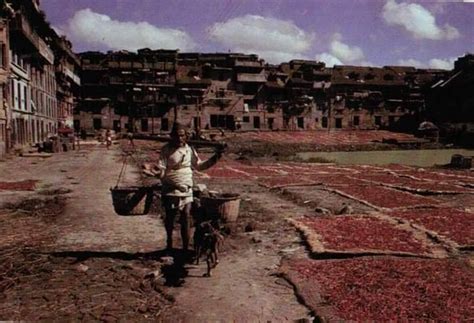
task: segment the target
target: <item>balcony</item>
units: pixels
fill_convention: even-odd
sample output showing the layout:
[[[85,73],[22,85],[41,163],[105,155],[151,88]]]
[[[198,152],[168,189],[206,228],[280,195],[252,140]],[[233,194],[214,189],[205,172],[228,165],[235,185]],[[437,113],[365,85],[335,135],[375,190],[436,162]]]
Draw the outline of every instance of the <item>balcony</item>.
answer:
[[[208,97],[207,100],[210,103],[220,105],[229,105],[235,97],[234,98],[226,97]]]
[[[27,19],[22,15],[16,15],[10,22],[10,28],[11,32],[15,32],[19,33],[34,46],[39,47],[37,45],[39,37],[33,30]]]
[[[54,64],[54,56],[53,52],[45,42],[40,38],[38,38],[38,43],[39,53],[40,55],[44,60],[50,64]]]
[[[11,72],[22,79],[27,80],[29,80],[29,77],[26,69],[12,61],[10,64],[10,66]]]
[[[75,65],[80,66],[81,64],[81,63],[78,57],[71,49],[67,44],[66,41],[67,40],[61,39],[55,43],[58,45],[67,56],[67,57],[73,61]]]
[[[26,18],[22,15],[17,15],[10,21],[10,26],[11,32],[16,33],[24,37],[21,37],[28,42],[30,46],[28,47],[33,47],[36,53],[30,53],[38,56],[46,62],[50,64],[54,64],[54,55],[52,51],[49,47],[39,36],[34,30]]]
[[[79,86],[81,85],[81,81],[79,76],[67,67],[63,66],[62,68],[62,72],[71,80],[77,85]]]

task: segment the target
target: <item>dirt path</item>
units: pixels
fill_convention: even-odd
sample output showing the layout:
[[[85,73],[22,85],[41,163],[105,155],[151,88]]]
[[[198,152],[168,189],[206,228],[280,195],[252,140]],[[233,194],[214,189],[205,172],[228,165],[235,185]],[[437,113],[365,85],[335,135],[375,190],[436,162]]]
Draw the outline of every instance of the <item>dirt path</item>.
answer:
[[[122,164],[122,157],[118,149],[106,150],[102,145],[90,145],[82,150],[58,154],[46,159],[36,158],[16,158],[0,165],[4,170],[0,176],[0,180],[11,181],[18,181],[26,179],[34,179],[39,181],[37,185],[39,191],[53,191],[59,189],[69,193],[65,194],[68,198],[64,214],[56,223],[59,228],[55,247],[55,251],[101,251],[114,252],[119,251],[131,253],[155,251],[163,246],[164,232],[160,220],[156,215],[134,216],[126,217],[115,214],[109,189],[116,185]],[[36,192],[13,192],[3,191],[4,201],[14,202],[32,196]],[[123,180],[119,185],[138,184],[139,175],[134,167],[128,166]]]
[[[205,271],[204,266],[188,266],[189,274],[186,278],[183,288],[176,289],[173,293],[177,300],[176,306],[172,307],[169,312],[165,313],[165,318],[186,322],[233,321],[237,322],[266,321],[293,321],[301,319],[311,319],[308,309],[297,301],[292,287],[284,279],[279,278],[276,274],[281,258],[286,255],[296,255],[306,253],[301,244],[301,240],[292,228],[283,219],[305,211],[288,202],[268,193],[255,191],[249,201],[249,191],[241,190],[243,201],[241,214],[240,225],[251,223],[255,230],[251,232],[241,232],[227,239],[225,248],[220,263],[213,272],[213,276],[209,278],[201,277]],[[226,190],[225,185],[220,188]],[[234,185],[233,192],[237,191]]]
[[[87,251],[140,253],[151,252],[161,249],[164,244],[165,233],[160,220],[156,215],[132,216],[119,216],[114,212],[110,189],[116,185],[121,168],[122,157],[118,150],[105,151],[101,149],[89,151],[86,162],[69,169],[68,174],[76,184],[64,211],[65,215],[57,224],[62,227],[62,231],[57,241],[56,251]],[[119,184],[120,186],[135,185],[139,184],[139,176],[136,169],[132,166],[127,164],[124,178]]]

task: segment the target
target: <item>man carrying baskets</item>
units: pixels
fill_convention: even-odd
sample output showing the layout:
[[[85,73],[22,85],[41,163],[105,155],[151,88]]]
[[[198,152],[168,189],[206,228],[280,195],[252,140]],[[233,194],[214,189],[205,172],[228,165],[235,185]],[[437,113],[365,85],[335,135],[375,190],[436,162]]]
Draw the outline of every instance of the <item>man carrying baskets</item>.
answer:
[[[162,148],[158,166],[160,170],[160,176],[162,183],[162,203],[165,209],[165,218],[164,222],[167,235],[167,250],[172,249],[173,245],[172,235],[176,216],[179,216],[180,225],[183,250],[188,250],[190,235],[190,229],[191,207],[193,200],[193,169],[201,171],[213,166],[222,156],[223,148],[218,148],[213,156],[203,162],[199,157],[195,149],[187,144],[188,136],[185,126],[175,123],[171,132],[171,141]]]

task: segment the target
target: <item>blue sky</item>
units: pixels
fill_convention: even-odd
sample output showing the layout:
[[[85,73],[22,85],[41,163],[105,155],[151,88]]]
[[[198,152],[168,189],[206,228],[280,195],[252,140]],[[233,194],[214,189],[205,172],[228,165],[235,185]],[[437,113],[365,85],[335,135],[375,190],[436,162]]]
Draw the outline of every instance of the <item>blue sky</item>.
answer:
[[[91,50],[135,50],[142,47],[176,49],[181,51],[220,52],[234,51],[257,54],[268,62],[277,63],[298,58],[323,60],[330,66],[336,64],[381,66],[386,65],[410,65],[419,67],[452,68],[453,61],[467,52],[474,52],[474,1],[462,1],[358,0],[156,0],[41,0],[41,7],[46,12],[47,18],[60,33],[66,34],[72,42],[76,52]]]

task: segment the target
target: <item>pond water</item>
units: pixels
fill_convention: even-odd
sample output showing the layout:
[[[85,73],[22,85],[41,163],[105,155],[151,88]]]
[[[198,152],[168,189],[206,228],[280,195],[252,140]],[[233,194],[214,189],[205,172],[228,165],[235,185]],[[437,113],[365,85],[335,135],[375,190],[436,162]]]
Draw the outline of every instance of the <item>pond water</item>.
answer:
[[[307,161],[313,159],[317,162],[317,159],[323,159],[340,164],[355,164],[376,165],[399,164],[423,167],[428,167],[437,164],[449,164],[452,154],[459,154],[467,156],[474,156],[474,150],[464,149],[434,149],[432,150],[403,150],[381,151],[364,151],[342,152],[304,152],[296,154],[297,158]]]

